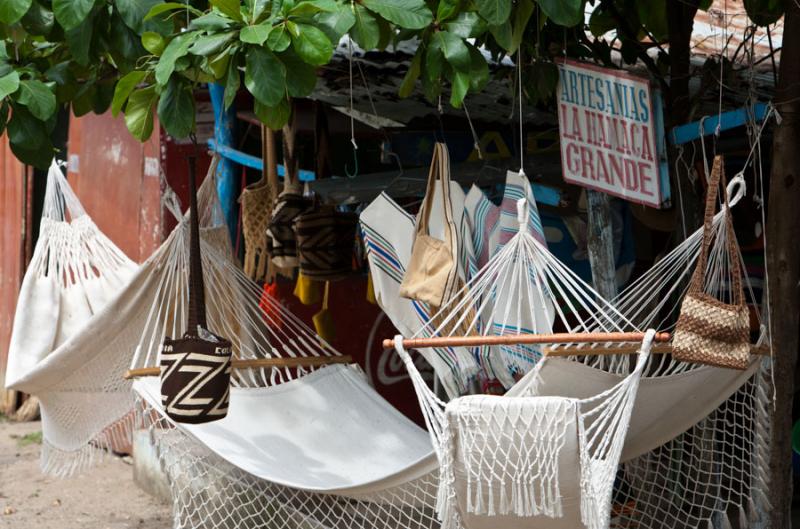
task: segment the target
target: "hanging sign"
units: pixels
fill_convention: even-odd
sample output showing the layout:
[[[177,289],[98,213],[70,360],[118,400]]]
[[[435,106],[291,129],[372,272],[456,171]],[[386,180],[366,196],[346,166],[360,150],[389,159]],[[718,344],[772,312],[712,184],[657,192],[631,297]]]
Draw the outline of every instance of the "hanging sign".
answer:
[[[657,146],[657,118],[654,114],[654,104],[648,80],[620,71],[566,60],[558,64],[560,75],[557,93],[562,169],[565,181],[654,207],[660,207],[664,199],[659,174],[660,161]]]

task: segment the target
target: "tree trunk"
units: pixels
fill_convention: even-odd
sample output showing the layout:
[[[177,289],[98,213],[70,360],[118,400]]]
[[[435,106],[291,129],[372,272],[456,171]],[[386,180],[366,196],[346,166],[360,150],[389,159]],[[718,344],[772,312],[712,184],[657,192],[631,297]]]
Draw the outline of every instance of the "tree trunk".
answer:
[[[667,13],[670,73],[670,93],[666,94],[667,112],[666,122],[668,131],[678,125],[686,123],[690,117],[691,101],[689,86],[691,75],[691,40],[695,15],[698,10],[699,0],[668,0]],[[692,166],[694,161],[691,155],[692,148],[683,154],[683,163],[675,163],[679,156],[679,149],[671,145],[669,157],[672,166],[673,186],[672,200],[679,213],[685,215],[686,232],[684,234],[681,221],[676,223],[673,240],[676,245],[701,225],[702,211],[702,202],[686,168]]]
[[[771,529],[786,529],[791,527],[792,481],[791,460],[792,405],[794,393],[794,382],[800,333],[800,246],[797,242],[797,235],[800,231],[800,215],[797,210],[800,199],[800,97],[800,6],[795,0],[784,1],[786,9],[778,86],[776,92],[775,104],[781,119],[774,134],[766,235],[770,309],[769,320],[772,335],[775,388],[777,399],[774,407],[770,407],[772,423],[770,436],[769,485],[768,497],[771,503],[770,524]]]

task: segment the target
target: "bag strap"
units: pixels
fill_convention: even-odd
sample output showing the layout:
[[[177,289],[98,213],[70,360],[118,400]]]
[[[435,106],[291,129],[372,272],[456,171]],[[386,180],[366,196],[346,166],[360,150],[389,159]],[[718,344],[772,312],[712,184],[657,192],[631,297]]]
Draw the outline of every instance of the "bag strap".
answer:
[[[723,207],[726,211],[724,220],[726,232],[726,248],[730,262],[731,270],[731,284],[732,304],[739,306],[745,306],[738,246],[736,239],[731,215],[729,209],[729,200],[727,194],[727,180],[725,175],[722,156],[716,156],[714,160],[706,198],[706,202],[701,250],[697,265],[688,291],[696,293],[702,293],[706,277],[706,272],[712,239],[713,221],[716,208],[716,202],[721,182],[723,189]]]
[[[188,156],[189,174],[190,214],[190,235],[189,306],[187,328],[187,335],[194,336],[197,332],[197,327],[207,328],[204,292],[204,283],[200,247],[199,220],[196,180],[196,155]]]
[[[429,221],[434,199],[437,178],[441,185],[445,219],[447,225],[445,232],[446,242],[450,244],[455,240],[455,226],[453,218],[452,204],[450,196],[450,185],[449,154],[445,144],[436,142],[427,182],[426,193],[418,215],[416,230],[417,234],[430,234]]]

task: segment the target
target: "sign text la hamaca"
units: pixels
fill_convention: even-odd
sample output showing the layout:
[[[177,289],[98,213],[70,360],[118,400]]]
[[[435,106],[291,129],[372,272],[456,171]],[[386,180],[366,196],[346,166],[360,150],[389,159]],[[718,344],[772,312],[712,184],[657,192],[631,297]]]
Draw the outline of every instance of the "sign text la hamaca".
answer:
[[[656,135],[652,96],[648,81],[625,73],[567,60],[559,64],[560,78],[557,91],[562,169],[565,181],[611,194],[632,201],[660,208],[662,200],[659,182],[659,159],[656,147]]]

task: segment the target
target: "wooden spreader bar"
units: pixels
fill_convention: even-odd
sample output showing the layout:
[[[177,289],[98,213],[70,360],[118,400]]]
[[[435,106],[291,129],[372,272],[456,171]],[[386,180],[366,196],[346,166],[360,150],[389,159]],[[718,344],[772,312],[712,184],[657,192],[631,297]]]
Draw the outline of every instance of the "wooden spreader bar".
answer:
[[[543,353],[545,356],[558,357],[588,355],[616,355],[633,354],[638,351],[638,346],[600,347],[593,348],[577,346],[571,346],[567,347],[548,347],[544,348]],[[672,345],[663,343],[652,346],[651,350],[651,354],[672,354]],[[768,345],[750,345],[750,355],[767,356],[770,354]]]
[[[234,369],[282,368],[311,367],[317,367],[332,364],[353,363],[352,357],[348,355],[341,356],[284,357],[274,358],[252,359],[233,359],[231,363]],[[127,370],[124,375],[124,379],[130,379],[149,376],[160,376],[160,367],[147,367]]]
[[[456,347],[533,344],[578,343],[605,342],[641,342],[646,334],[639,332],[621,332],[597,333],[565,333],[543,334],[524,334],[493,336],[464,336],[415,338],[403,339],[403,345],[407,348]],[[654,338],[654,342],[667,342],[672,338],[669,332],[661,332],[656,334]],[[394,339],[384,339],[383,348],[395,348]],[[581,354],[590,354],[585,352]]]

